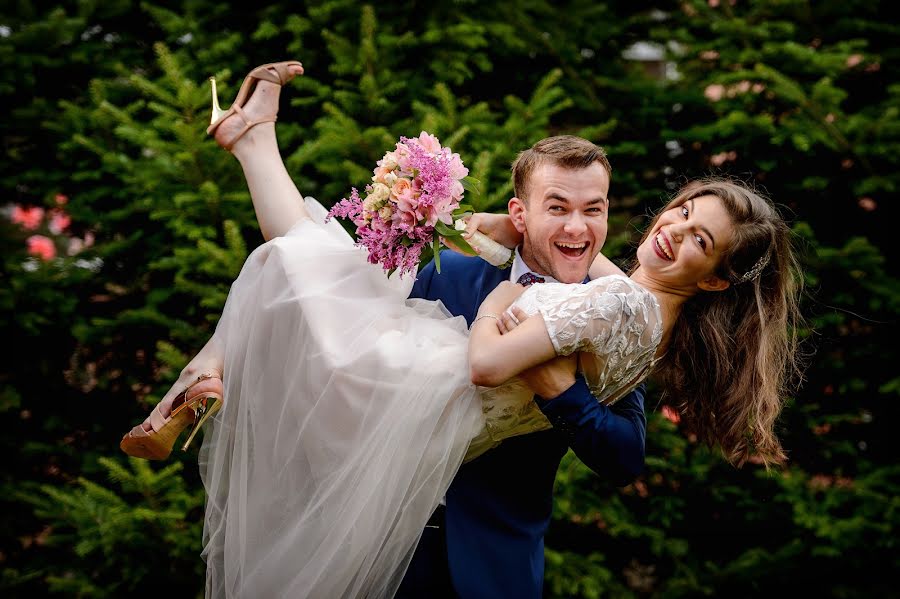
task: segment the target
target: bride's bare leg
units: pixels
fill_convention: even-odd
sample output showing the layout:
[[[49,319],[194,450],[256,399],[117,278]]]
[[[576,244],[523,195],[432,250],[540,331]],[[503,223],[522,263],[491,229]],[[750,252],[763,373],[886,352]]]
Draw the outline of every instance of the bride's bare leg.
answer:
[[[216,390],[220,395],[223,391],[221,378],[223,374],[224,360],[224,348],[214,335],[193,359],[182,370],[178,379],[162,399],[159,405],[161,415],[166,419],[171,412],[173,400],[189,385],[195,382],[201,374],[212,374],[216,377],[203,382],[210,390]],[[152,429],[149,416],[142,424],[144,430],[150,432]]]
[[[284,235],[300,218],[308,218],[302,196],[286,169],[279,151],[273,122],[266,122],[254,126],[235,143],[231,150],[243,168],[261,231],[265,240]],[[250,121],[277,115],[281,85],[260,80],[243,109]],[[240,115],[234,114],[223,122],[215,131],[215,139],[224,147],[246,124]],[[299,75],[303,67],[294,67]]]

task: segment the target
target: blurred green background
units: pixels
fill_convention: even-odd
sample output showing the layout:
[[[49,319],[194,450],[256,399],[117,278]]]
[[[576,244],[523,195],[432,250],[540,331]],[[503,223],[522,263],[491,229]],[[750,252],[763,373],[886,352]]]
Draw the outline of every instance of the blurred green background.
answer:
[[[546,597],[757,597],[782,592],[834,597],[896,596],[900,471],[894,455],[899,385],[895,342],[899,295],[895,209],[900,173],[900,29],[885,1],[687,0],[681,2],[403,1],[369,5],[348,1],[255,3],[88,1],[4,3],[0,12],[0,85],[2,141],[2,337],[7,357],[0,367],[0,441],[5,463],[0,480],[0,592],[6,597],[117,597],[165,592],[167,597],[199,597],[203,588],[200,536],[204,506],[194,449],[163,464],[128,460],[117,448],[121,435],[143,418],[209,336],[246,253],[262,242],[238,164],[204,135],[209,115],[208,75],[218,75],[223,105],[229,105],[245,73],[261,62],[300,58],[307,71],[284,90],[277,134],[289,169],[302,192],[331,204],[367,181],[374,163],[401,136],[428,130],[459,152],[483,188],[479,209],[502,210],[511,192],[507,170],[517,152],[550,133],[580,134],[606,147],[613,165],[611,226],[606,253],[617,260],[628,257],[649,213],[689,177],[726,173],[754,183],[781,205],[796,229],[805,267],[807,381],[788,403],[778,429],[791,458],[787,467],[769,473],[755,463],[735,470],[665,417],[657,388],[651,388],[646,474],[624,489],[614,488],[569,455],[558,475],[554,520],[547,537]]]

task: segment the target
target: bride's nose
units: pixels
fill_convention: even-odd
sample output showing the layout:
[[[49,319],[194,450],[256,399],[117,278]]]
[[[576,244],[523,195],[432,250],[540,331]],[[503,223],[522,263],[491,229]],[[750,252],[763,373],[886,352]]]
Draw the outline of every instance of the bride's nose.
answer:
[[[668,227],[668,232],[670,237],[674,240],[680,243],[684,236],[685,230],[685,225],[679,224],[673,224]]]

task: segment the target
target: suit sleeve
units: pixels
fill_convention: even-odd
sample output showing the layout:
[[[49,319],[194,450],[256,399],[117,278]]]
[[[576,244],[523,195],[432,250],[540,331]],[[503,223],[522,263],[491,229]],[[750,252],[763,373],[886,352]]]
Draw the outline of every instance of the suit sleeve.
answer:
[[[602,404],[592,396],[584,379],[579,375],[576,379],[576,383],[556,398],[545,400],[536,396],[535,401],[556,429],[565,436],[574,453],[594,472],[607,476],[618,486],[627,485],[643,472],[645,449],[646,419],[644,410],[645,388],[643,383],[611,407]]]

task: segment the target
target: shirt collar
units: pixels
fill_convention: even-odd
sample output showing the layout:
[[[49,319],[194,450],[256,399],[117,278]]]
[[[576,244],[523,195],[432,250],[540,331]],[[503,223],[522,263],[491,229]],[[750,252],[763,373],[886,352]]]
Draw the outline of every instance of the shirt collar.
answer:
[[[554,283],[559,282],[551,276],[535,273],[528,267],[522,258],[520,252],[520,248],[516,246],[515,253],[515,257],[512,265],[510,268],[510,281],[515,283],[524,274],[530,272],[542,278],[547,282],[552,282]]]

